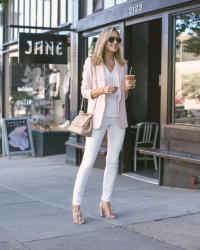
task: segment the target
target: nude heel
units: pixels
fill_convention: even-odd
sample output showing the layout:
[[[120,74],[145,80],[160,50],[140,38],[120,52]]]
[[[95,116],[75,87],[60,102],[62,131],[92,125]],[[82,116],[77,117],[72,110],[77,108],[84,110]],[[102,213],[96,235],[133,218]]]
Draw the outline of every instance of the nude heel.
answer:
[[[99,209],[100,215],[101,217],[105,217],[104,212],[102,206],[102,202],[100,202]]]
[[[80,225],[85,223],[85,220],[83,215],[80,210],[80,206],[78,205],[72,205],[72,217],[73,221],[75,224],[79,224]]]
[[[110,202],[105,202],[101,201],[99,206],[100,216],[103,217],[107,218],[108,219],[116,219],[117,217],[118,216],[114,213],[112,211],[111,207]]]

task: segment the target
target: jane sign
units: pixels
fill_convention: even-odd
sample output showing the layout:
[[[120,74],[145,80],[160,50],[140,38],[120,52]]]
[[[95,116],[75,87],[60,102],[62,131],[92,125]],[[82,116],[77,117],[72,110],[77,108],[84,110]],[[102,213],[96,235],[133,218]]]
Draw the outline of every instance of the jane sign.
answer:
[[[66,64],[67,62],[67,52],[68,40],[68,36],[64,35],[42,34],[24,33],[20,33],[19,38],[19,62],[35,63],[58,64]]]

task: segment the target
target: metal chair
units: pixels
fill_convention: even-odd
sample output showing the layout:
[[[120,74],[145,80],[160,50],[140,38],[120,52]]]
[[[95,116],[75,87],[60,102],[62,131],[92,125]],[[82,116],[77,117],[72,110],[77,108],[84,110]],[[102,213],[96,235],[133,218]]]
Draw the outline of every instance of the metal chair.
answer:
[[[140,160],[144,160],[145,162],[148,160],[154,160],[154,164],[155,170],[158,170],[156,156],[149,157],[145,156],[138,156],[138,149],[142,147],[147,147],[156,148],[156,144],[157,140],[159,126],[158,123],[154,122],[143,122],[136,124],[136,129],[137,127],[136,134],[134,148],[134,171],[137,171],[137,161]]]

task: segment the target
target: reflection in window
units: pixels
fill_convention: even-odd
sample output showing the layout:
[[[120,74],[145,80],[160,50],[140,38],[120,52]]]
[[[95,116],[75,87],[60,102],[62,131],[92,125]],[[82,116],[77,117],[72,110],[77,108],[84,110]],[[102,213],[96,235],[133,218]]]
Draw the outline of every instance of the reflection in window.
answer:
[[[44,9],[45,11],[44,16],[45,14],[44,21],[44,27],[50,27],[50,0],[45,0],[44,3]]]
[[[30,10],[30,2],[29,1],[25,1],[25,11],[26,9],[25,14],[25,26],[29,26],[30,25],[29,22],[30,12],[29,14]],[[25,29],[25,32],[29,32],[29,29]]]
[[[52,8],[51,9],[51,15],[52,21],[51,19],[52,23],[52,27],[57,27],[58,23],[58,0],[52,0],[51,3]]]
[[[7,60],[7,71],[9,74],[6,79],[6,90],[6,116],[11,117],[15,117],[22,116],[29,117],[32,127],[38,129],[55,131],[65,129],[64,125],[66,125],[66,120],[69,120],[70,90],[70,64],[65,65],[53,64],[39,64],[18,62],[18,57],[17,53],[9,54],[9,60]]]
[[[115,0],[111,0],[107,1],[109,0],[104,0],[104,7],[105,9],[111,7],[115,5]]]
[[[36,0],[33,0],[29,3],[31,3],[31,14],[30,12],[31,18],[31,26],[36,26]],[[35,29],[31,29],[31,33],[35,33]]]
[[[94,5],[93,12],[100,11],[98,10],[102,10],[103,5],[102,7],[103,4],[103,1],[101,0],[94,0]]]
[[[43,25],[43,1],[42,0],[38,0],[37,11],[38,12],[37,15],[37,26],[40,27]],[[41,32],[41,30],[38,30],[38,32]]]
[[[24,1],[23,0],[19,0],[19,25],[24,25],[23,19],[24,11]],[[20,27],[19,32],[23,32],[23,28],[21,28]]]
[[[14,5],[13,1],[10,1],[8,5],[8,14],[9,12],[8,19],[8,25],[13,24],[13,17],[14,16],[13,9],[14,11],[13,3]],[[13,29],[8,27],[8,40],[12,40],[13,38]]]
[[[66,4],[66,0],[60,0],[60,24],[62,24],[66,23],[66,7],[67,9]]]
[[[87,0],[87,15],[89,15],[93,13],[93,0]]]
[[[90,15],[96,12],[101,11],[104,9],[105,9],[116,6],[117,5],[127,2],[129,0],[87,0],[85,1],[79,1],[80,3],[80,18],[82,18],[86,16]],[[67,1],[71,2],[70,0]]]
[[[126,2],[128,0],[116,0],[116,4],[120,4]]]
[[[195,124],[200,126],[200,45],[200,10],[176,16],[175,20],[176,32],[176,49],[175,72],[175,110],[174,115],[175,113],[174,121],[178,123]]]
[[[68,17],[67,22],[71,23],[69,22],[72,22],[72,1],[70,0],[68,0],[68,5],[67,6],[68,10],[68,14],[67,19]]]
[[[14,3],[14,18],[13,23],[17,25],[18,23],[18,0],[15,0]],[[14,39],[16,39],[18,35],[18,29],[16,28],[14,28]]]
[[[93,54],[94,50],[98,37],[98,35],[94,35],[96,36],[92,36],[88,38],[88,56],[91,56]]]

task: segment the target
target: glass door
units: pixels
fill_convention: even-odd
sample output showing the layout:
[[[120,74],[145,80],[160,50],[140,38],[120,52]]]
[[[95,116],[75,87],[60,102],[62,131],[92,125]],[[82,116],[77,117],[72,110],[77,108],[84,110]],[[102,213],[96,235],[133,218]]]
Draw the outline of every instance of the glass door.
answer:
[[[161,87],[160,83],[161,69],[161,50],[162,18],[151,20],[127,26],[125,32],[125,54],[128,61],[128,67],[133,69],[132,73],[136,74],[136,87],[132,92],[127,101],[127,111],[129,126],[125,140],[125,155],[124,172],[128,172],[137,176],[141,176],[145,178],[154,179],[158,179],[158,173],[155,169],[153,160],[143,161],[137,160],[137,170],[135,173],[133,168],[134,156],[134,146],[136,131],[136,124],[142,122],[155,122],[160,124],[160,119]]]

